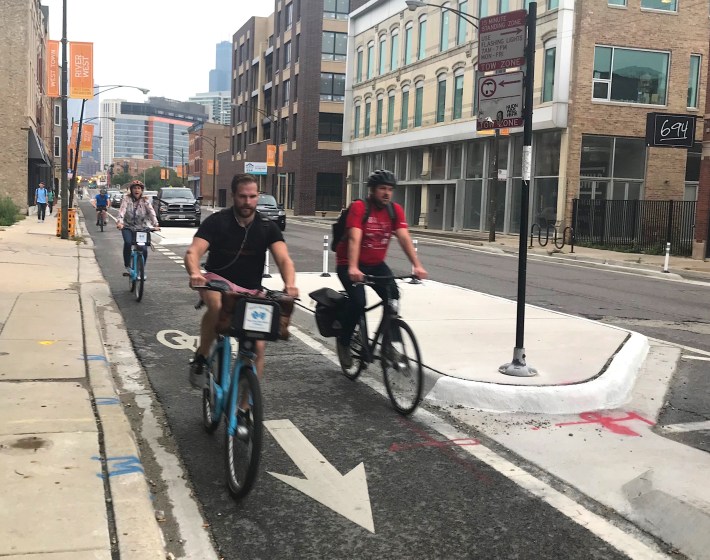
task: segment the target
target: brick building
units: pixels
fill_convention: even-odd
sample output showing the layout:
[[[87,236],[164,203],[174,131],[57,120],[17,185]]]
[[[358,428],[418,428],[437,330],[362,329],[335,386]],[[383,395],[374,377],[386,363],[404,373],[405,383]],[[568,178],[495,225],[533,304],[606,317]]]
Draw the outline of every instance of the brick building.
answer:
[[[229,135],[229,127],[222,125],[207,122],[193,125],[187,131],[189,139],[189,159],[186,159],[188,185],[195,194],[203,197],[203,204],[212,206],[216,205],[222,207],[230,205],[231,198],[227,192],[233,175],[229,175],[229,170],[223,168],[220,162],[224,163],[224,154],[229,151],[230,144]],[[218,188],[219,178],[223,179]]]
[[[52,100],[45,96],[46,49],[49,9],[40,4],[39,0],[19,0],[0,4],[0,17],[6,30],[23,30],[19,32],[5,32],[0,35],[0,77],[0,100],[0,121],[3,125],[3,133],[0,137],[0,196],[8,196],[23,210],[34,203],[34,191],[40,181],[44,181],[49,189],[54,183],[53,168],[53,145],[54,129]]]
[[[231,145],[231,170],[242,173],[247,162],[267,163],[267,146],[279,144],[280,150],[266,176],[260,177],[262,189],[273,194],[282,203],[296,214],[311,215],[317,210],[338,210],[342,207],[347,164],[341,153],[345,75],[347,46],[348,13],[363,4],[365,0],[276,0],[273,14],[266,18],[251,18],[233,37],[233,64],[232,87],[233,105]]]
[[[689,150],[645,147],[646,113],[663,112],[699,115],[700,102],[704,99],[707,76],[701,71],[708,54],[708,2],[680,4],[675,0],[544,0],[538,3],[536,39],[530,223],[565,225],[570,223],[573,198],[694,200],[697,195],[700,155],[700,126],[695,147]],[[492,191],[496,191],[496,230],[513,233],[519,230],[522,128],[513,128],[500,138],[498,164],[504,173],[497,175],[492,165],[494,142],[488,131],[476,132],[478,105],[475,85],[478,50],[478,32],[457,15],[434,6],[410,11],[401,0],[373,0],[351,14],[343,153],[349,158],[349,197],[363,196],[367,174],[376,167],[393,168],[403,185],[395,191],[411,223],[433,228],[487,230]],[[501,2],[461,0],[454,7],[475,18],[497,14]],[[525,8],[525,0],[506,2],[507,11]]]

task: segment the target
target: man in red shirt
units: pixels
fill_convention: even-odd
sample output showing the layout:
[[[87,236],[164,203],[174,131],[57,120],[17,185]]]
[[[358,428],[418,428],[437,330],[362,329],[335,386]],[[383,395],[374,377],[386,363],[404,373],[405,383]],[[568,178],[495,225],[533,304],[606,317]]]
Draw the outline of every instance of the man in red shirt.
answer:
[[[355,327],[362,315],[366,302],[364,285],[352,283],[363,281],[365,275],[382,276],[393,275],[385,260],[391,236],[396,236],[405,254],[412,264],[413,274],[424,280],[427,276],[427,272],[420,263],[414,248],[408,229],[403,209],[399,204],[391,202],[393,190],[396,185],[396,178],[392,172],[385,170],[376,170],[369,176],[367,185],[369,190],[367,202],[359,200],[352,203],[349,210],[346,223],[346,232],[336,249],[337,274],[349,296],[347,316],[343,318],[343,330],[337,341],[338,353],[342,363],[348,368],[352,358],[349,350],[350,340]],[[399,300],[399,292],[394,279],[386,283],[374,285],[373,288],[382,299]],[[394,218],[391,217],[391,209],[386,208],[390,203],[394,209]],[[363,222],[369,205],[369,212],[366,222]]]

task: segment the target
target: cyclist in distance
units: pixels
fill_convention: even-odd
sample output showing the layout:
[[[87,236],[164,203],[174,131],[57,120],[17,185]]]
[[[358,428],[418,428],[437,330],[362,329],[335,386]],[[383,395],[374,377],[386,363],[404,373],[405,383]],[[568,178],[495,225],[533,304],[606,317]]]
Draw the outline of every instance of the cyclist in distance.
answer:
[[[99,222],[102,217],[102,210],[107,210],[109,199],[106,189],[102,188],[98,194],[94,198],[95,206],[97,214],[96,217],[96,224],[98,227]]]
[[[118,215],[117,224],[117,228],[122,231],[124,243],[123,252],[123,259],[126,272],[130,273],[130,265],[132,238],[132,231],[124,226],[130,226],[134,228],[145,228],[150,227],[154,230],[160,230],[156,214],[148,198],[142,195],[146,186],[139,180],[133,180],[129,186],[129,193],[124,196],[122,200]],[[147,262],[148,250],[148,246],[142,247],[144,262]]]
[[[392,272],[385,260],[391,236],[396,236],[399,243],[413,267],[412,273],[421,279],[427,278],[428,274],[417,257],[408,228],[402,206],[391,201],[394,187],[397,183],[395,175],[387,170],[375,170],[368,178],[367,184],[369,191],[367,201],[357,200],[352,202],[347,216],[346,231],[336,248],[336,268],[337,274],[349,297],[347,312],[342,322],[343,328],[337,342],[337,348],[340,360],[347,368],[353,362],[349,349],[351,336],[360,318],[364,312],[366,301],[364,285],[356,283],[364,281],[364,275],[383,276],[391,276]],[[383,300],[388,294],[390,300],[399,300],[399,292],[394,279],[386,283],[371,286]]]
[[[295,269],[282,234],[276,223],[261,215],[256,209],[259,193],[255,177],[247,174],[234,176],[231,185],[233,206],[214,213],[205,219],[195,234],[192,243],[185,254],[184,263],[189,276],[189,284],[191,288],[203,286],[210,280],[226,280],[232,289],[237,291],[260,290],[267,250],[271,251],[284,283],[283,291],[293,297],[298,297],[298,290],[295,284]],[[216,336],[216,327],[221,307],[221,293],[208,290],[200,290],[200,295],[207,308],[202,318],[200,344],[191,362],[189,378],[191,384],[197,388],[203,388],[208,355]],[[257,374],[261,377],[264,366],[265,341],[257,341],[255,346]],[[209,253],[205,267],[206,273],[201,272],[200,262],[205,253]]]

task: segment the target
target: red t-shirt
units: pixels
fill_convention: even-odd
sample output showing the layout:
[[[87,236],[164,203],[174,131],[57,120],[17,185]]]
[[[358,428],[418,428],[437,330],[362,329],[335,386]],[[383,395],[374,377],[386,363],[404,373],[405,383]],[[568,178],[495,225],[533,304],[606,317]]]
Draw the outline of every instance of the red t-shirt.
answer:
[[[363,230],[359,263],[366,265],[375,265],[384,262],[391,237],[394,230],[407,227],[403,209],[399,204],[392,202],[395,220],[391,219],[389,211],[384,207],[380,209],[373,203],[369,203],[370,211],[367,222],[363,224],[366,207],[365,202],[360,199],[352,203],[348,213],[346,224],[346,232],[350,227]],[[336,265],[348,265],[346,235],[336,247]]]

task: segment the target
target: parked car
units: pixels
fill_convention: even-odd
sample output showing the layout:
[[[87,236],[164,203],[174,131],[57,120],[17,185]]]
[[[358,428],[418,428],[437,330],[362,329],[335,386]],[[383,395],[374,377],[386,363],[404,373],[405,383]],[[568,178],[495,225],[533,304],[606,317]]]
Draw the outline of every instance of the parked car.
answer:
[[[123,192],[116,190],[110,190],[106,192],[108,193],[110,206],[114,208],[119,208],[123,197]]]
[[[261,193],[257,205],[257,209],[263,216],[268,218],[273,221],[275,221],[281,230],[284,231],[286,227],[286,216],[282,205],[279,205],[276,200],[272,195],[265,194]]]
[[[195,198],[194,194],[189,188],[183,187],[163,187],[158,190],[152,198],[152,203],[161,226],[167,223],[173,223],[188,222],[193,224],[198,227],[201,222],[201,212],[200,201],[202,197]],[[145,193],[147,197],[148,192]]]

